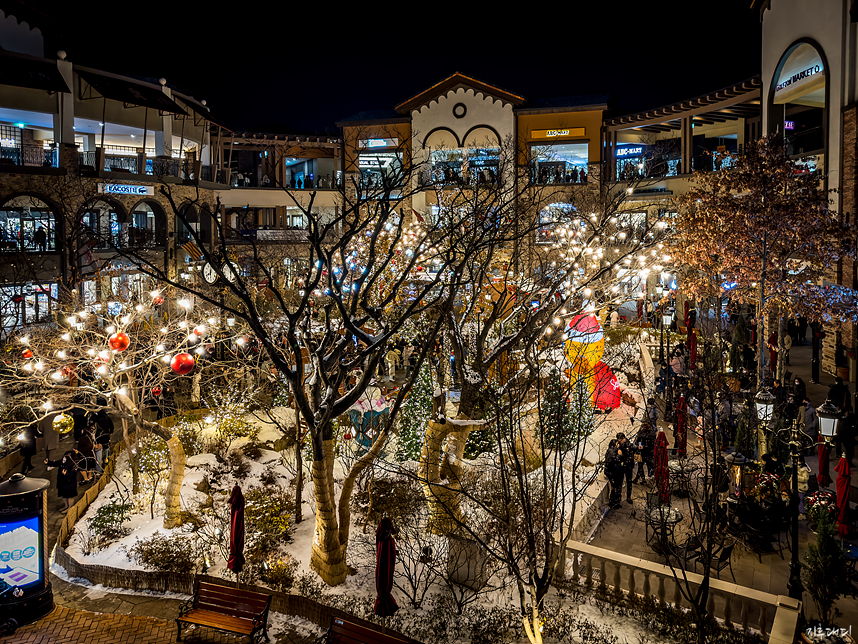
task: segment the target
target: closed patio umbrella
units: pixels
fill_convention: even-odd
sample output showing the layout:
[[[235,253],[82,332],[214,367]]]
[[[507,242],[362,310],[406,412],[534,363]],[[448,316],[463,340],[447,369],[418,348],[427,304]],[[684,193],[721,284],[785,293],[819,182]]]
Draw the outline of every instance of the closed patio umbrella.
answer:
[[[391,594],[393,586],[393,578],[396,561],[396,548],[393,536],[397,531],[389,517],[383,517],[376,532],[377,550],[376,575],[376,582],[377,596],[374,607],[375,614],[382,617],[390,617],[398,610],[398,606]]]
[[[234,572],[238,584],[238,575],[241,571],[245,563],[245,559],[243,552],[245,541],[245,527],[244,518],[245,500],[241,490],[238,485],[235,485],[230,496],[229,501],[231,507],[230,526],[230,555],[227,564],[228,569]]]
[[[687,417],[687,404],[684,395],[679,398],[676,407],[676,444],[675,446],[680,457],[685,457],[687,450],[687,429],[686,425]]]
[[[698,355],[698,350],[696,336],[693,329],[689,325],[688,330],[689,363],[689,368],[694,369],[696,368],[696,363]]]
[[[851,483],[851,471],[850,464],[843,453],[835,470],[838,474],[836,482],[837,498],[837,529],[839,534],[844,538],[848,536],[849,530],[849,525],[847,516],[849,507],[849,495]]]
[[[655,442],[654,452],[655,466],[655,478],[658,491],[660,504],[668,504],[670,495],[667,444],[667,439],[663,430],[659,429]]]
[[[830,448],[820,435],[818,438],[818,458],[819,472],[817,476],[817,482],[819,486],[826,487],[831,484],[832,480],[829,474],[829,454]]]

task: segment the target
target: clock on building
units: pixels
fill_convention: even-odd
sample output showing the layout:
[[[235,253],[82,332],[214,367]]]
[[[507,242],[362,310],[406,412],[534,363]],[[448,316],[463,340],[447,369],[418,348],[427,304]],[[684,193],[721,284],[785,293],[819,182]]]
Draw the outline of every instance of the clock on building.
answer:
[[[219,277],[215,269],[211,264],[207,262],[204,266],[202,272],[203,278],[205,282],[209,284],[213,284],[218,281]]]

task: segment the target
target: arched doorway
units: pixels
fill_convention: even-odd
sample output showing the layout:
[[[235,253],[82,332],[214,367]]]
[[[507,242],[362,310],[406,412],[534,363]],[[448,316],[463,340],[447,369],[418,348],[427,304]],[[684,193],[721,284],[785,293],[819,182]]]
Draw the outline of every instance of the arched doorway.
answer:
[[[0,248],[6,251],[45,252],[56,250],[56,220],[54,210],[43,200],[33,195],[21,195],[8,200],[0,206]]]
[[[818,45],[808,40],[804,40],[795,43],[784,53],[776,69],[771,85],[769,109],[769,130],[782,133],[786,152],[790,157],[802,159],[802,164],[810,171],[818,170],[824,174],[827,149],[828,113],[828,71],[825,57]]]
[[[155,201],[141,201],[132,209],[130,222],[127,229],[127,242],[130,247],[147,248],[164,246],[166,242],[166,218],[163,208]]]
[[[99,199],[84,210],[81,216],[81,244],[97,249],[115,248],[120,246],[121,240],[122,225],[127,223],[127,216],[125,210],[119,203],[105,199]]]

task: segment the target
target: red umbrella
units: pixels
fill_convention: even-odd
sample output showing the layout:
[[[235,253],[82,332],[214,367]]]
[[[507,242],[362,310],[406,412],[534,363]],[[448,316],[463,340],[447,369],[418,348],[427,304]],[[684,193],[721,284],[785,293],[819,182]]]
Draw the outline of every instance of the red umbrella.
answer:
[[[398,605],[390,594],[393,587],[393,577],[396,560],[396,548],[393,536],[397,531],[388,517],[383,517],[376,532],[377,550],[376,577],[377,598],[375,602],[374,611],[376,615],[383,617],[392,616],[398,609]]]
[[[818,485],[825,487],[831,484],[832,480],[829,475],[829,454],[830,448],[820,436],[818,439],[818,456],[819,472],[817,476]]]
[[[683,394],[679,399],[676,406],[676,449],[680,457],[685,457],[687,449],[687,435],[686,431],[687,405]]]
[[[241,490],[238,485],[235,485],[230,496],[229,501],[231,506],[230,529],[230,556],[227,563],[228,569],[234,572],[237,577],[243,568],[245,561],[243,553],[245,542],[245,532],[244,517],[245,501]]]
[[[689,367],[692,369],[696,368],[696,362],[698,353],[696,335],[691,327],[688,327],[688,346],[690,354],[689,361]]]
[[[663,430],[659,429],[655,442],[654,450],[655,468],[655,478],[657,487],[659,494],[659,502],[666,505],[669,501],[669,477],[667,447],[667,439]]]
[[[838,515],[837,516],[837,525],[838,533],[844,538],[848,536],[849,530],[849,526],[847,516],[849,505],[849,495],[851,483],[851,466],[843,454],[835,470],[838,474],[836,482]]]

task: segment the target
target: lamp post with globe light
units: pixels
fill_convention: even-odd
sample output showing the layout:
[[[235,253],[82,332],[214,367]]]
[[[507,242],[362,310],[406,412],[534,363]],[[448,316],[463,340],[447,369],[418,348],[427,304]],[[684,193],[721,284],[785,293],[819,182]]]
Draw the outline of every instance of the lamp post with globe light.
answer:
[[[666,307],[662,315],[662,332],[664,335],[664,328],[667,327],[667,362],[668,390],[668,397],[665,418],[667,420],[673,417],[672,406],[672,386],[674,377],[670,363],[670,328],[675,310],[671,307]]]

